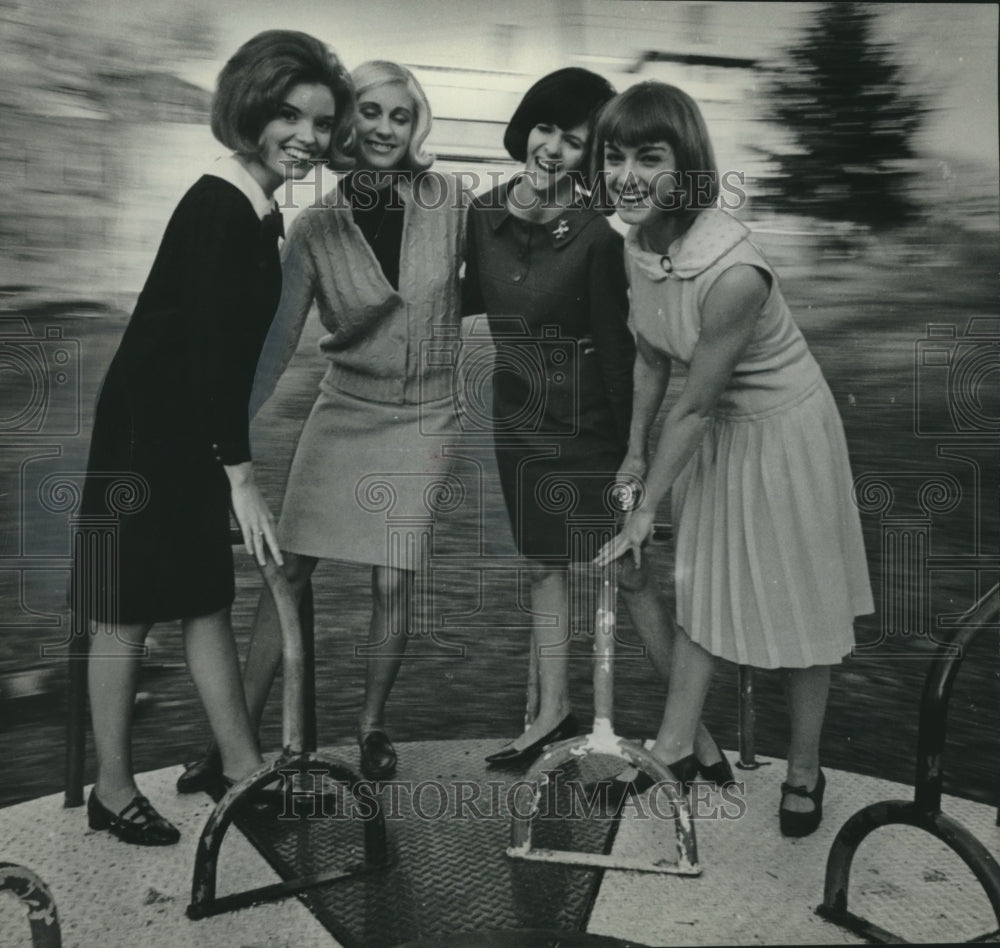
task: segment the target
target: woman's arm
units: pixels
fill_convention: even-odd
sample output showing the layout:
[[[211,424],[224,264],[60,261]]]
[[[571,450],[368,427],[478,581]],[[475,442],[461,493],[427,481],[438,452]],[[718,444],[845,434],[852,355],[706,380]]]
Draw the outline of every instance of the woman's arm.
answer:
[[[252,214],[241,195],[237,198],[202,199],[195,203],[189,256],[187,313],[190,331],[192,381],[201,413],[190,422],[203,436],[230,479],[232,504],[248,551],[263,563],[266,542],[276,560],[281,561],[270,511],[254,482],[250,453],[247,407],[260,337],[260,323],[248,322],[248,283],[255,275],[258,256],[259,226],[254,228]]]
[[[252,420],[273,392],[296,350],[315,295],[316,270],[309,245],[309,220],[304,214],[293,222],[282,252],[282,291],[279,304],[259,357],[249,404],[249,416]]]
[[[631,549],[638,563],[640,547],[652,532],[654,516],[659,503],[697,449],[709,426],[715,406],[752,337],[757,317],[769,293],[768,281],[759,270],[747,265],[738,265],[724,272],[709,291],[704,306],[701,333],[693,353],[687,380],[678,400],[667,414],[657,449],[647,476],[645,495],[638,506],[627,518],[623,531],[603,548],[596,559],[597,564],[604,565]]]
[[[671,372],[671,361],[667,356],[653,348],[640,333],[636,335],[636,357],[633,369],[633,398],[628,450],[621,472],[645,479],[648,465],[647,448],[650,429],[668,388]]]

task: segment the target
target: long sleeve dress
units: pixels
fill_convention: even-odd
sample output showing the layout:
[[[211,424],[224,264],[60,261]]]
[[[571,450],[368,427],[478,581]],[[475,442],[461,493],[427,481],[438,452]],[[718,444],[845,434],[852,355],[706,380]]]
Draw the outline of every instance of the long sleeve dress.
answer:
[[[445,447],[459,438],[450,360],[431,358],[432,352],[455,352],[460,340],[460,279],[466,212],[452,178],[435,174],[400,179],[392,200],[402,209],[376,205],[359,224],[351,205],[335,190],[324,198],[325,207],[305,209],[290,228],[283,256],[285,288],[258,367],[250,409],[254,412],[269,396],[296,349],[307,316],[315,302],[325,332],[319,348],[328,361],[319,392],[294,452],[278,528],[279,543],[285,551],[325,559],[412,569],[419,565],[412,551],[397,549],[394,532],[400,524],[426,523],[434,516],[434,490],[451,466]]]
[[[728,268],[747,264],[763,272],[771,287],[748,346],[717,403],[707,435],[670,490],[675,536],[675,579],[678,623],[693,640],[711,653],[734,662],[767,668],[837,664],[854,644],[853,617],[871,612],[873,605],[859,516],[851,497],[852,477],[843,427],[832,394],[786,304],[773,270],[749,239],[749,229],[720,209],[702,211],[689,230],[674,242],[665,256],[647,251],[634,228],[626,240],[634,329],[650,346],[682,364],[689,364],[700,334],[703,302],[714,283]]]
[[[599,212],[572,206],[547,224],[530,224],[508,212],[504,187],[477,198],[469,212],[464,309],[469,314],[486,312],[496,351],[492,380],[494,440],[500,480],[517,549],[524,556],[552,566],[591,559],[614,523],[613,481],[627,448],[631,412],[634,342],[627,325],[628,299],[621,238]],[[465,401],[475,401],[475,393],[466,393]]]
[[[277,242],[280,216],[249,174],[233,159],[223,159],[185,193],[169,221],[149,275],[105,379],[97,404],[80,514],[92,522],[113,522],[117,546],[110,558],[96,550],[79,550],[74,578],[93,619],[109,622],[151,622],[206,615],[228,606],[234,598],[233,556],[230,543],[229,484],[223,466],[249,461],[248,402],[259,354],[281,293],[281,273]]]

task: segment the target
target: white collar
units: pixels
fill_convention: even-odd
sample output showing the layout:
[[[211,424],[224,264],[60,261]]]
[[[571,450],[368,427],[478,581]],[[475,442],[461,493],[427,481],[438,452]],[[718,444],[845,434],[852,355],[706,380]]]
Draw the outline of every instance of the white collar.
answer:
[[[689,279],[703,272],[747,237],[751,233],[746,226],[723,210],[709,207],[698,214],[688,231],[672,242],[666,254],[651,252],[643,245],[639,226],[631,227],[625,239],[626,253],[654,283],[667,279]]]
[[[272,199],[267,195],[258,183],[237,158],[235,154],[217,158],[204,173],[217,177],[230,183],[239,189],[251,203],[258,217],[262,219],[274,209],[275,205]]]

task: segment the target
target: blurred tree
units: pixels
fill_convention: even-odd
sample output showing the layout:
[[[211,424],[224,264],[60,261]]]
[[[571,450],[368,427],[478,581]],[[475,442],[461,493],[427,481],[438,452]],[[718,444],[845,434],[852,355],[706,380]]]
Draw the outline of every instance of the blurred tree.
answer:
[[[779,171],[770,184],[772,202],[780,209],[807,213],[825,219],[852,221],[878,227],[902,223],[917,210],[908,186],[917,173],[913,168],[914,138],[928,110],[919,96],[909,91],[889,45],[873,39],[876,14],[870,4],[834,0],[820,8],[800,43],[787,52],[789,62],[779,70],[769,88],[768,118],[781,125],[790,139],[790,147],[780,152],[769,152]]]

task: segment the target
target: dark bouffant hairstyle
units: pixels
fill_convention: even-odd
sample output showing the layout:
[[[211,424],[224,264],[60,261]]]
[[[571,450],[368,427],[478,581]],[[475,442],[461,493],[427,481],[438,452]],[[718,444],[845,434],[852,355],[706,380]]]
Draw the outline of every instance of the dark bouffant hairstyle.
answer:
[[[277,114],[282,101],[293,87],[303,83],[324,85],[330,89],[335,102],[335,125],[326,156],[334,167],[349,168],[354,164],[350,156],[353,144],[355,101],[352,83],[336,55],[322,42],[303,32],[284,30],[270,30],[258,34],[241,46],[220,71],[211,111],[211,130],[220,142],[240,154],[256,154],[261,131]]]
[[[584,122],[588,123],[588,138],[591,137],[599,108],[615,96],[615,89],[606,79],[584,68],[568,67],[549,74],[536,82],[526,93],[512,116],[505,132],[503,143],[510,156],[521,163],[526,160],[528,135],[537,124],[550,123],[567,130]]]
[[[705,205],[714,204],[718,196],[718,171],[710,136],[697,103],[686,93],[674,86],[651,79],[633,86],[617,96],[604,107],[597,122],[593,139],[593,153],[596,170],[603,170],[603,150],[606,143],[634,148],[645,143],[663,141],[671,146],[685,191],[696,192],[699,180],[711,183],[703,187],[699,203]]]

